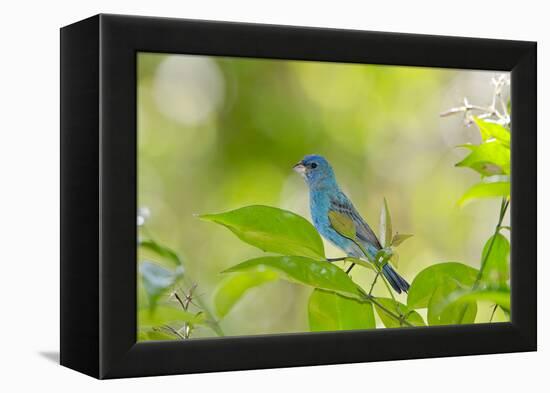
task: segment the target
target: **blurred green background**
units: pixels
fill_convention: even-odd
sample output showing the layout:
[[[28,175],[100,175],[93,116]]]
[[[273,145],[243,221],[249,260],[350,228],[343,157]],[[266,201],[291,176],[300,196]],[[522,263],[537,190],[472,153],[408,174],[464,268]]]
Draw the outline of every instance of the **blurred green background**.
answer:
[[[376,232],[383,198],[387,197],[395,231],[415,234],[399,250],[400,258],[397,270],[410,282],[421,269],[438,262],[457,261],[479,267],[482,246],[493,231],[499,208],[498,200],[476,201],[460,209],[455,205],[463,193],[480,178],[471,170],[453,167],[468,152],[455,146],[468,142],[479,142],[478,129],[465,127],[461,116],[440,118],[439,113],[462,103],[465,96],[473,103],[489,104],[492,96],[491,72],[427,68],[139,53],[138,60],[138,205],[151,211],[145,226],[156,240],[178,251],[184,257],[185,275],[198,285],[196,292],[208,305],[217,285],[225,278],[219,271],[262,253],[240,241],[226,229],[197,219],[196,214],[221,212],[252,204],[263,204],[287,209],[310,219],[307,187],[291,167],[308,153],[322,154],[332,163],[341,186]],[[308,331],[307,301],[312,289],[278,280],[252,289],[221,322],[226,335],[270,334]],[[372,272],[357,267],[353,272],[354,280],[361,283],[370,282]],[[213,336],[206,327],[194,331],[193,337]],[[326,242],[327,255],[335,257],[343,254]],[[478,320],[487,320],[490,307],[479,308]],[[379,286],[380,295],[386,295],[383,286]]]

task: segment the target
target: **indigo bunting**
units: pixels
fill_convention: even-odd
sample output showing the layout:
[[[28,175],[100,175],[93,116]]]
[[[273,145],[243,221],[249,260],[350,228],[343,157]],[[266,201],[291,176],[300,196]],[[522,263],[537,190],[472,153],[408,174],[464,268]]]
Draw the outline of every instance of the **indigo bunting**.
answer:
[[[378,239],[372,230],[359,214],[349,199],[340,189],[331,166],[324,157],[317,155],[308,155],[294,166],[294,170],[303,176],[309,188],[311,216],[315,227],[321,235],[343,251],[349,256],[365,259],[363,252],[353,241],[343,236],[332,227],[328,212],[334,211],[350,218],[355,226],[357,242],[366,250],[370,258],[374,258],[375,255],[382,247]],[[388,262],[382,269],[382,273],[397,293],[407,292],[409,288],[407,281],[398,274]]]

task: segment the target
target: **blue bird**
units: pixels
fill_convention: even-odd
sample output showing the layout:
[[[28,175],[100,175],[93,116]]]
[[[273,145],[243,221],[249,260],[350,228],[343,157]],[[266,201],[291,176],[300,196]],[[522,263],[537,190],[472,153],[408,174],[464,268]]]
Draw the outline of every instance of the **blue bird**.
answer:
[[[315,227],[321,235],[343,251],[349,256],[365,259],[363,252],[354,242],[338,233],[332,226],[329,217],[329,212],[333,211],[348,216],[355,225],[357,240],[372,259],[382,247],[378,239],[370,227],[359,214],[349,199],[340,189],[331,166],[324,157],[317,155],[308,155],[294,166],[294,170],[303,176],[309,188],[311,216]],[[389,263],[382,268],[382,273],[397,293],[407,292],[409,288],[407,281],[398,274]]]

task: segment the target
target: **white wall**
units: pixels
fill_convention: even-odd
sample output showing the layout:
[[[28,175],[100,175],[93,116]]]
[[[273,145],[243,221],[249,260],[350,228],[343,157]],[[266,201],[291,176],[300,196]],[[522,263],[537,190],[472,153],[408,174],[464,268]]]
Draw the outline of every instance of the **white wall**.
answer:
[[[435,392],[482,391],[516,392],[529,387],[549,386],[547,374],[550,352],[546,338],[548,331],[548,313],[542,313],[550,291],[542,289],[543,265],[550,253],[542,244],[549,234],[549,182],[545,181],[545,170],[550,169],[550,154],[539,155],[539,245],[539,353],[391,362],[153,378],[99,382],[57,365],[50,359],[58,349],[59,193],[59,27],[101,12],[344,28],[529,40],[539,41],[539,130],[544,130],[542,92],[548,92],[548,80],[542,75],[543,65],[550,63],[544,47],[550,36],[548,14],[543,1],[525,0],[521,1],[457,0],[452,2],[418,0],[309,2],[294,0],[169,1],[157,0],[29,1],[3,2],[1,28],[0,95],[2,101],[0,116],[0,199],[0,240],[0,356],[1,368],[0,389],[4,391],[33,391],[29,388],[84,392],[100,389],[104,391],[191,392],[215,391],[264,392],[306,391],[323,392],[347,391],[364,392]],[[539,151],[549,147],[548,133],[539,132]]]

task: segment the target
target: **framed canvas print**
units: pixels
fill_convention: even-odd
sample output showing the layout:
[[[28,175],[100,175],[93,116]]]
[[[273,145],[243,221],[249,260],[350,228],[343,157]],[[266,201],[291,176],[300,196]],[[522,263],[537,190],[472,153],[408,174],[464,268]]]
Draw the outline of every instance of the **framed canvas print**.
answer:
[[[512,352],[536,350],[536,43],[529,42],[290,27],[111,15],[98,15],[61,29],[61,364],[98,378],[106,378]]]

